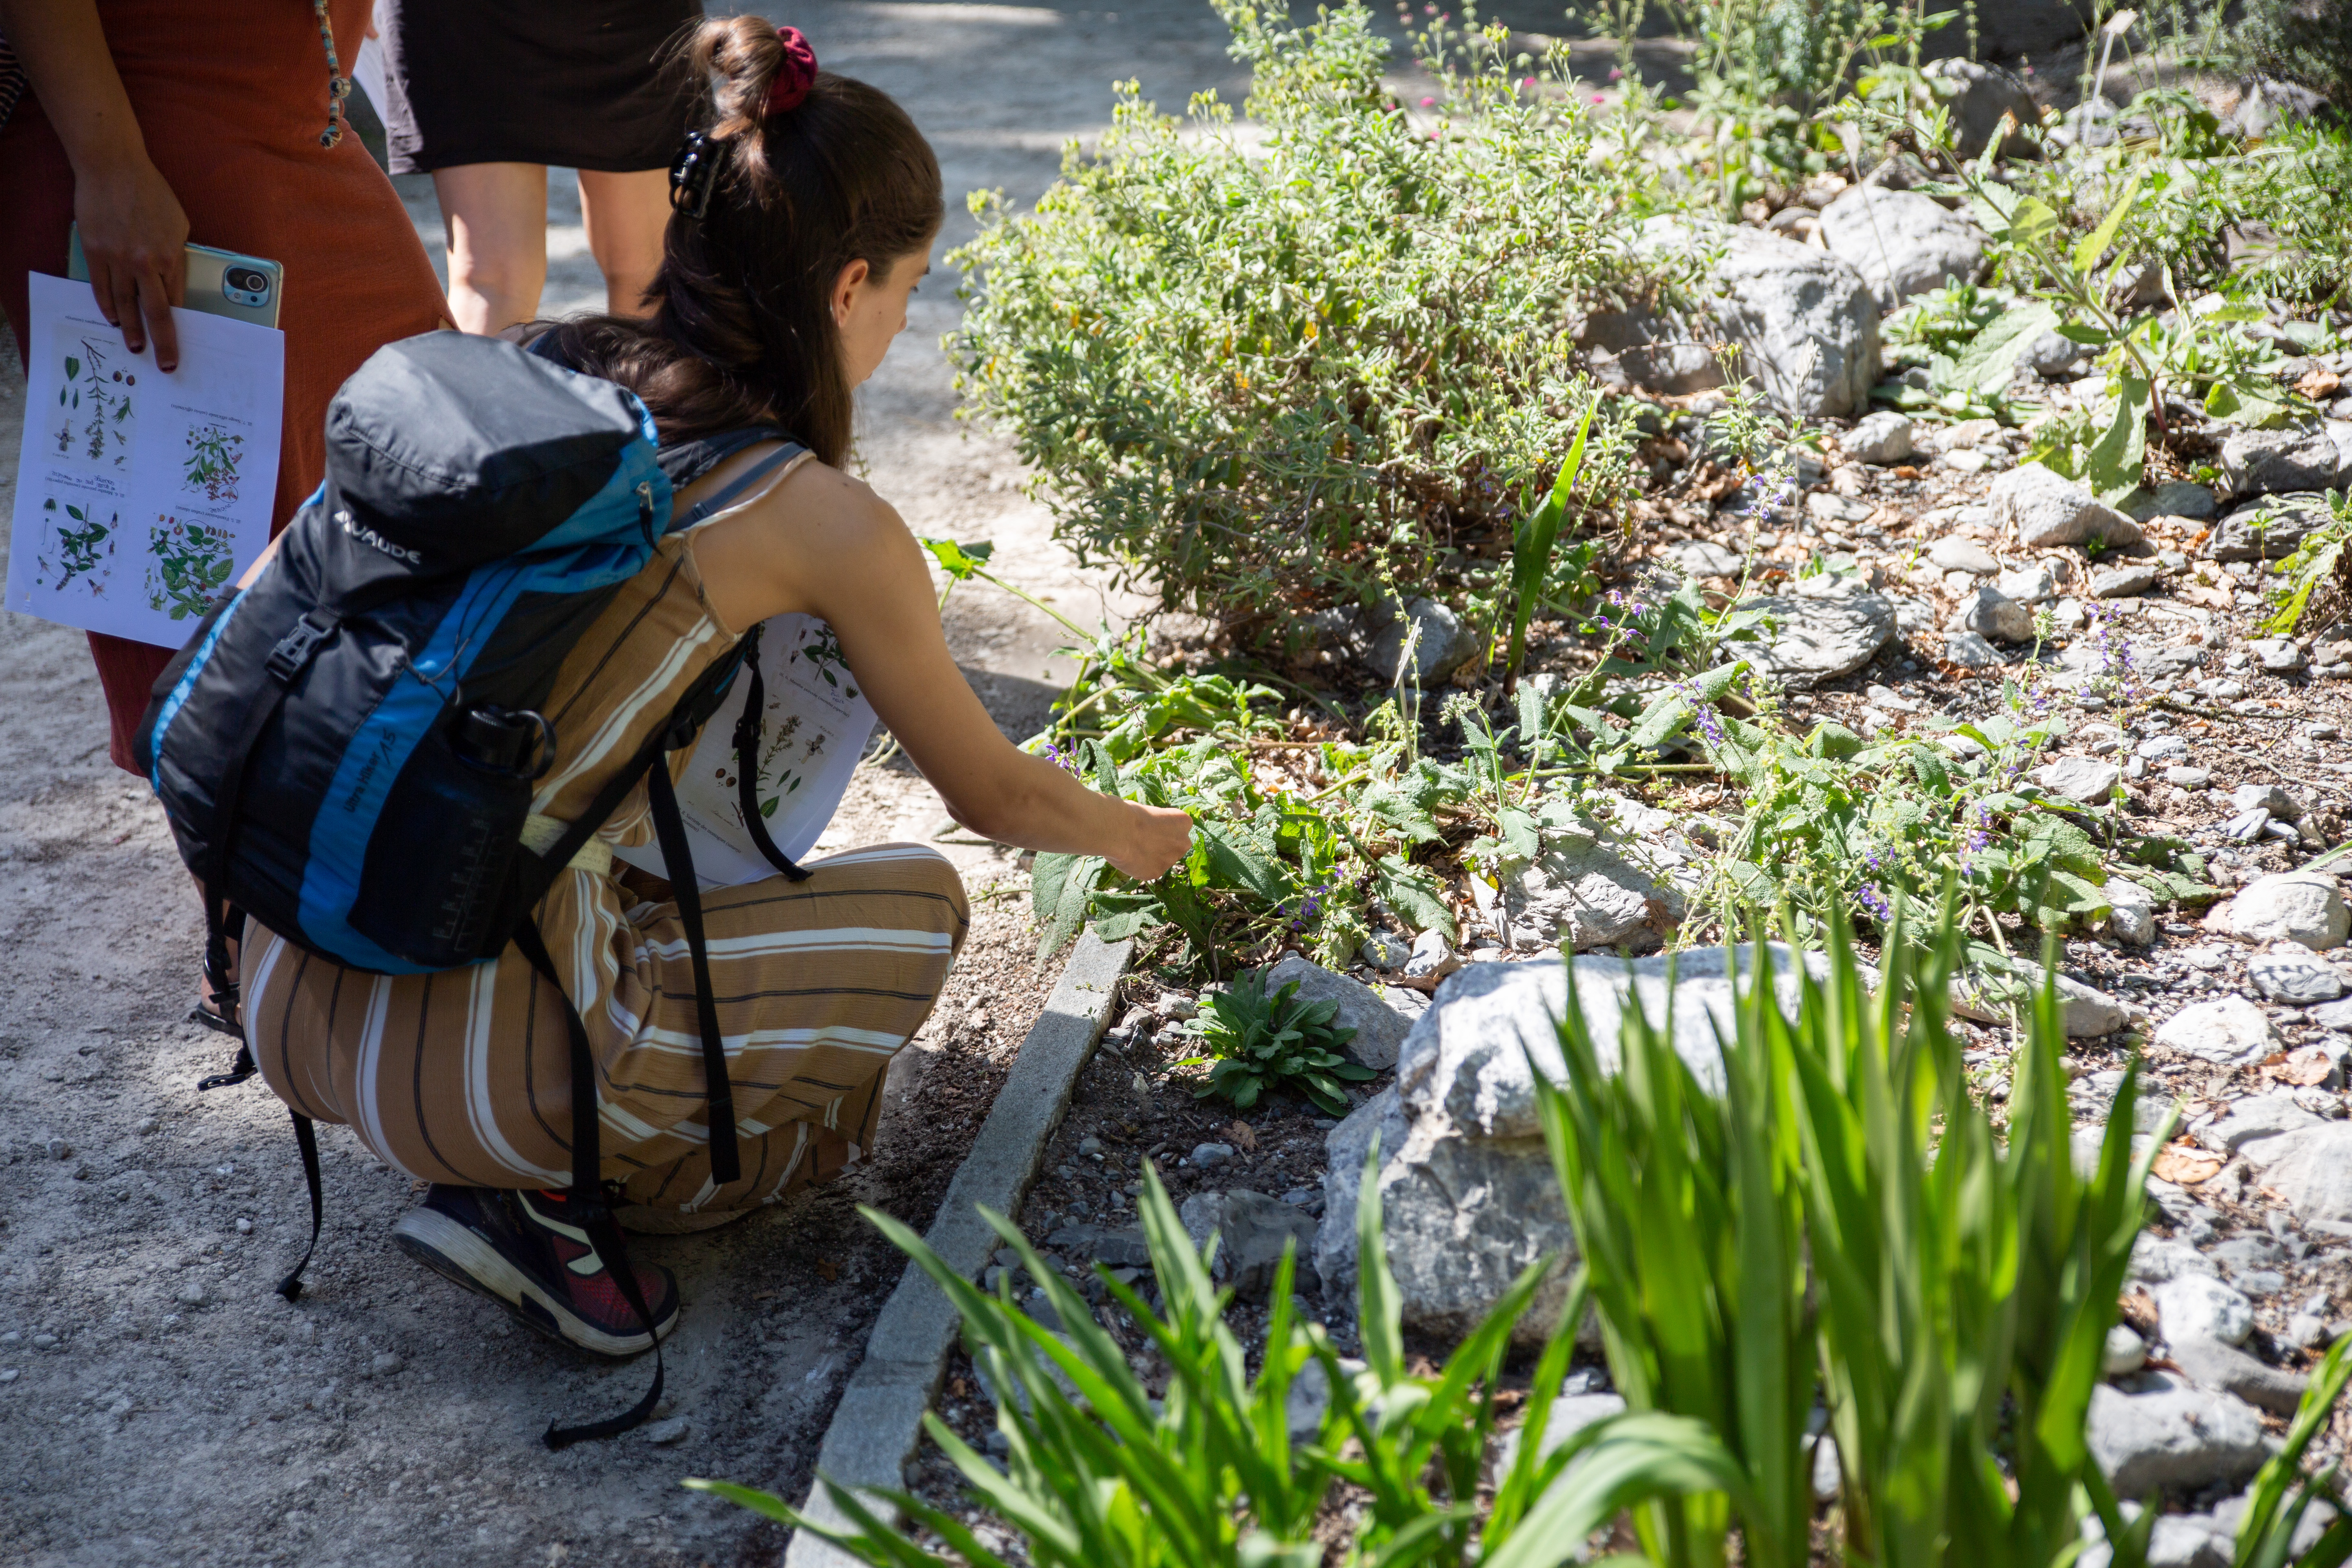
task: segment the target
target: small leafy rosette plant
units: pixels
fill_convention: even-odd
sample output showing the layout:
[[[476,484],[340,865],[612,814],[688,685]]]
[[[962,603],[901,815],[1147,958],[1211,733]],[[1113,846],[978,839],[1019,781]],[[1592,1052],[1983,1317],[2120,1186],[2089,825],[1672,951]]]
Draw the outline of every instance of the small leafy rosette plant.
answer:
[[[1273,1090],[1294,1089],[1329,1115],[1345,1115],[1351,1108],[1342,1085],[1370,1079],[1375,1072],[1346,1059],[1339,1051],[1356,1034],[1354,1027],[1336,1025],[1337,1002],[1301,1000],[1295,979],[1269,994],[1266,970],[1244,971],[1227,990],[1206,993],[1209,1010],[1187,1025],[1187,1033],[1202,1044],[1206,1052],[1178,1065],[1213,1064],[1207,1080],[1195,1090],[1196,1098],[1221,1098],[1245,1110]]]

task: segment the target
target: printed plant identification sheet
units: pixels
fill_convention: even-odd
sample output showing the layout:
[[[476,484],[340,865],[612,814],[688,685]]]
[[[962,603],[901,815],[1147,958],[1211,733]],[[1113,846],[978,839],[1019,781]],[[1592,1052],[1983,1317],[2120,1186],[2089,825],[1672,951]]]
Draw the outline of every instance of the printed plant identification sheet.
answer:
[[[755,784],[756,805],[779,851],[796,861],[813,848],[844,796],[878,721],[850,670],[832,626],[815,616],[787,613],[766,621],[759,651],[765,701]],[[698,883],[708,886],[738,885],[778,874],[753,845],[740,805],[733,731],[748,698],[749,682],[738,678],[701,734],[676,789]],[[667,875],[658,843],[615,849],[617,857],[656,875]]]
[[[152,349],[133,355],[99,311],[88,284],[35,273],[31,276],[27,396],[9,555],[7,608],[72,626],[174,648],[184,644],[208,606],[266,547],[278,477],[283,388],[283,334],[275,330],[175,308],[182,363],[173,374],[156,371]]]

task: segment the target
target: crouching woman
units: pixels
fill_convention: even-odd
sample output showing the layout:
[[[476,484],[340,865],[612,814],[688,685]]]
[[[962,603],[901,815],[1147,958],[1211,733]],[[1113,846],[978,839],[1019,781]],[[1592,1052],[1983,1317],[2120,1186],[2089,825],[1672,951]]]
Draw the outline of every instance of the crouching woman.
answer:
[[[704,24],[695,57],[712,81],[713,120],[671,218],[651,317],[575,320],[532,337],[532,351],[631,389],[652,411],[667,451],[753,426],[788,430],[805,447],[704,521],[669,535],[565,660],[546,710],[562,740],[531,809],[568,822],[743,632],[781,616],[804,616],[846,665],[848,689],[885,723],[962,823],[988,837],[1041,849],[1099,855],[1137,879],[1155,878],[1188,851],[1187,816],[1102,796],[1004,740],[949,656],[922,550],[891,507],[840,468],[851,437],[852,390],[875,372],[898,331],[941,221],[940,177],[932,152],[898,104],[869,86],[819,70],[800,37],[739,16]],[[654,837],[642,784],[560,877],[537,915],[556,970],[592,1037],[606,1182],[620,1187],[623,1224],[656,1231],[699,1228],[830,1174],[876,1138],[885,1068],[933,1007],[968,924],[964,889],[946,859],[917,845],[877,845],[809,863],[804,881],[776,876],[704,890],[701,905],[742,1155],[740,1180],[713,1181],[695,983],[685,933],[669,889],[630,867]],[[667,1269],[635,1269],[654,1321],[649,1335],[583,1231],[566,1220],[572,1094],[564,1008],[520,953],[441,973],[384,976],[341,969],[254,925],[244,950],[248,1045],[268,1085],[298,1113],[348,1125],[374,1153],[432,1186],[394,1228],[397,1242],[428,1267],[500,1303],[530,1327],[589,1352],[618,1356],[646,1349],[678,1319],[678,1291]],[[782,444],[762,440],[735,452],[678,492],[680,513],[772,461]],[[691,748],[672,754],[689,806],[697,785]]]

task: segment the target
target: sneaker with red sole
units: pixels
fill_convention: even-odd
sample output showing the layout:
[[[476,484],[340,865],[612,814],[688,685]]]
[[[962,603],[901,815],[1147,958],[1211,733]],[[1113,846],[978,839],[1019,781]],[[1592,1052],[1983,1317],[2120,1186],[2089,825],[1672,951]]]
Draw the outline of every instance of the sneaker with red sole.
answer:
[[[568,1193],[499,1190],[434,1184],[421,1205],[404,1214],[393,1228],[395,1244],[428,1268],[505,1307],[518,1321],[541,1334],[596,1355],[618,1359],[643,1352],[670,1332],[680,1317],[676,1279],[667,1268],[636,1267],[634,1275],[655,1321],[649,1334],[584,1229],[572,1222],[572,1204]]]

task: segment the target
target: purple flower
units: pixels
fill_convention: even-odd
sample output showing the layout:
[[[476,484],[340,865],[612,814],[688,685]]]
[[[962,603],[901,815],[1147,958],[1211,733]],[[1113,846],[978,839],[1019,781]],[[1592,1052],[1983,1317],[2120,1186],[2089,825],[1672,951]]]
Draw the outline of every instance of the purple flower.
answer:
[[[1858,889],[1857,897],[1864,907],[1877,920],[1883,923],[1891,921],[1893,913],[1891,906],[1878,886],[1874,883],[1864,883]]]

